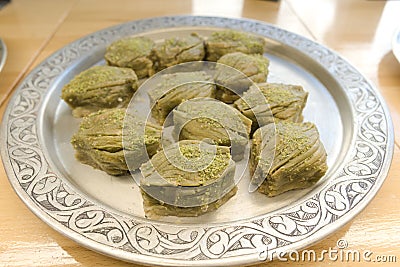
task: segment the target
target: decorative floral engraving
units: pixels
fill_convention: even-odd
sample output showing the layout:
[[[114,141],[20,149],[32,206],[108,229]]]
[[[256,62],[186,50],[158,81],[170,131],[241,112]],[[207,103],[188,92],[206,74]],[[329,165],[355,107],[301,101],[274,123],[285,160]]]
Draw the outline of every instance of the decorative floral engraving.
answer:
[[[360,210],[368,201],[363,201],[370,192],[380,186],[384,177],[393,139],[388,131],[392,128],[387,120],[386,112],[375,89],[370,85],[360,73],[334,52],[308,39],[264,23],[248,20],[208,17],[181,16],[156,18],[131,22],[97,32],[81,39],[61,49],[33,70],[18,88],[5,114],[3,145],[6,149],[4,161],[9,177],[18,193],[26,199],[30,206],[40,209],[43,218],[51,224],[55,224],[69,235],[78,234],[77,240],[105,252],[107,248],[110,255],[128,260],[135,260],[135,255],[156,257],[176,260],[177,264],[193,265],[212,259],[228,259],[236,256],[236,262],[250,263],[248,259],[239,257],[252,255],[255,262],[260,248],[277,249],[302,241],[341,218],[348,217]],[[136,34],[150,30],[187,26],[233,28],[259,34],[282,43],[300,51],[320,64],[343,86],[355,110],[354,146],[340,172],[331,177],[328,183],[317,194],[279,214],[268,215],[246,222],[233,222],[227,225],[217,226],[179,226],[146,221],[138,218],[129,218],[113,213],[82,197],[81,193],[76,191],[61,177],[54,173],[43,154],[36,129],[37,125],[36,118],[48,89],[56,81],[58,76],[73,66],[75,60],[89,55],[93,51],[102,51],[108,43],[123,36]],[[227,265],[225,261],[221,261],[221,265]]]

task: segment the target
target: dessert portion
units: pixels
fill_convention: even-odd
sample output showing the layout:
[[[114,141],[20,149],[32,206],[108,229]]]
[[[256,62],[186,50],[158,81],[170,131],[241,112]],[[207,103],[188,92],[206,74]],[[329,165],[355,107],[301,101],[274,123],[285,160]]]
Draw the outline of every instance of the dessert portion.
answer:
[[[244,92],[243,96],[234,103],[234,106],[245,116],[252,120],[253,130],[257,129],[258,127],[275,121],[279,121],[302,122],[303,118],[302,113],[307,101],[308,93],[304,91],[302,87],[298,85],[294,85],[277,83],[258,83],[250,87],[248,91]]]
[[[275,196],[290,190],[307,188],[315,184],[327,171],[327,155],[323,145],[320,140],[318,131],[315,125],[309,122],[301,123],[296,123],[280,121],[275,124],[269,124],[260,128],[254,133],[250,163],[250,168],[252,175],[256,175],[256,179],[262,178],[264,180],[258,191],[269,196]],[[273,158],[268,155],[274,155]]]
[[[73,116],[76,117],[82,117],[94,112],[102,109],[113,108],[126,107],[131,99],[132,96],[137,89],[137,77],[134,71],[130,69],[107,66],[94,66],[82,72],[76,76],[67,84],[62,89],[62,99],[71,107]]]
[[[176,65],[180,63],[195,61],[200,61],[204,59],[205,55],[204,41],[197,33],[193,33],[186,37],[174,37],[167,39],[161,43],[157,43],[153,48],[151,57],[154,64],[153,68],[157,71],[159,71],[168,67]]]
[[[81,162],[103,171],[111,175],[124,175],[129,173],[129,169],[126,162],[124,152],[127,158],[134,159],[129,165],[130,170],[139,168],[142,163],[147,161],[149,157],[155,154],[159,148],[161,136],[161,127],[148,122],[144,126],[144,121],[132,115],[126,113],[126,109],[121,108],[101,110],[91,114],[83,118],[77,133],[73,135],[71,142],[76,152],[76,158]],[[142,134],[137,130],[141,125],[145,132]],[[126,126],[124,130],[124,121]]]
[[[226,103],[232,103],[239,98],[239,96],[245,91],[254,83],[261,83],[266,81],[268,74],[269,60],[261,54],[253,54],[249,55],[241,52],[235,52],[224,55],[216,62],[219,63],[216,67],[216,72],[214,78],[217,85],[217,99],[218,99]]]
[[[194,98],[204,97],[213,98],[215,95],[215,85],[211,76],[203,71],[196,71],[194,72],[180,72],[169,74],[163,74],[160,78],[160,82],[152,89],[148,91],[148,93],[150,100],[152,116],[161,124],[163,124],[165,119],[172,110],[182,102]]]
[[[211,61],[217,61],[221,57],[226,54],[234,52],[241,52],[247,54],[263,54],[266,43],[264,39],[260,37],[247,33],[228,29],[228,30],[217,31],[212,33],[210,37],[206,41],[206,60]]]
[[[203,142],[195,140],[184,140],[168,146],[153,156],[150,161],[143,164],[140,169],[143,177],[140,182],[144,203],[144,208],[146,216],[152,218],[159,216],[197,216],[215,210],[228,200],[235,194],[237,189],[234,182],[235,164],[231,157],[229,147],[213,145]]]
[[[236,166],[243,168],[241,160],[248,154],[250,143],[250,193],[257,188],[259,192],[272,197],[291,190],[307,188],[315,184],[327,172],[327,156],[316,126],[308,121],[304,123],[302,114],[309,94],[299,85],[276,83],[267,83],[270,61],[263,55],[266,44],[265,39],[251,34],[227,29],[213,33],[206,41],[196,33],[185,36],[177,36],[158,42],[146,37],[128,37],[115,41],[108,46],[105,55],[107,66],[94,66],[75,76],[62,90],[62,97],[71,108],[73,116],[82,118],[78,131],[72,136],[71,143],[75,151],[77,160],[112,175],[142,174],[139,182],[146,217],[155,218],[163,216],[192,217],[215,211],[235,195],[238,190],[235,179]],[[127,106],[142,80],[163,69],[167,69],[146,82],[148,99],[139,94],[132,111]],[[139,116],[144,108],[157,122],[153,123]],[[163,123],[167,129],[164,133],[166,138],[162,142]],[[179,64],[176,68],[167,68]],[[210,62],[203,62],[204,58]]]
[[[178,136],[179,140],[207,140],[215,144],[225,146],[231,147],[231,152],[235,160],[242,160],[245,148],[248,143],[252,121],[243,115],[236,109],[228,105],[214,99],[206,98],[205,99],[197,98],[182,103],[173,111],[174,133]]]
[[[144,78],[150,76],[154,73],[152,60],[150,58],[151,52],[155,44],[154,41],[149,38],[145,37],[127,37],[118,40],[110,44],[107,48],[105,55],[105,59],[109,65],[113,66],[129,68],[133,69],[138,77],[139,78]]]
[[[237,191],[237,187],[233,187],[230,191],[221,198],[213,202],[206,204],[198,206],[192,207],[182,207],[174,205],[165,204],[154,198],[142,190],[143,205],[146,218],[156,219],[162,216],[190,217],[196,217],[216,210],[219,208],[235,195]]]

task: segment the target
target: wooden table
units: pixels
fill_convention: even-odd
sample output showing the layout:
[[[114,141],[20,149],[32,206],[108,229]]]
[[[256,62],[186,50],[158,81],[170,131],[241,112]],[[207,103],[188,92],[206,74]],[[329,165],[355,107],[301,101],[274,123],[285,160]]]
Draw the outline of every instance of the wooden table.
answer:
[[[400,1],[334,0],[309,0],[305,1],[287,0],[278,1],[244,0],[149,0],[145,1],[117,0],[57,0],[13,0],[10,4],[0,10],[0,35],[8,46],[8,60],[0,76],[0,97],[1,105],[0,114],[3,114],[9,96],[24,76],[35,66],[53,52],[78,38],[97,30],[128,21],[157,16],[182,14],[211,15],[252,18],[267,22],[308,37],[333,49],[345,57],[373,82],[379,89],[388,104],[392,117],[396,135],[400,130],[400,65],[391,51],[390,41],[396,27],[400,26]],[[106,257],[84,248],[53,230],[29,211],[13,191],[7,179],[3,166],[0,166],[0,266],[135,266],[133,265]],[[400,262],[400,224],[398,220],[400,211],[400,138],[397,134],[393,162],[385,183],[375,198],[365,210],[339,231],[310,248],[318,252],[335,246],[338,239],[345,239],[351,249],[370,250],[376,255],[395,255]],[[321,266],[319,262],[275,262],[276,266],[292,265]],[[331,266],[338,266],[344,263],[326,260],[325,263]],[[396,266],[395,262],[386,264],[390,266]],[[268,266],[267,262],[257,266]],[[349,267],[357,264],[348,262]]]

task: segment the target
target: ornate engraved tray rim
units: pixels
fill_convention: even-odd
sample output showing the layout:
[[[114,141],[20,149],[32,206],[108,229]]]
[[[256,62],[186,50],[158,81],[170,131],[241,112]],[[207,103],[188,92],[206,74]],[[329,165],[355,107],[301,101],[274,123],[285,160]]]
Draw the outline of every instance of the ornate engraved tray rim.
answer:
[[[265,23],[254,20],[196,16],[173,16],[152,18],[129,22],[99,31],[82,38],[57,51],[39,65],[21,82],[9,103],[3,118],[1,132],[2,158],[9,180],[17,194],[34,213],[53,228],[84,246],[109,256],[138,263],[168,266],[202,266],[220,266],[256,263],[261,249],[267,247],[270,252],[304,248],[318,241],[342,226],[362,210],[376,194],[386,177],[392,159],[394,139],[392,122],[384,101],[372,84],[344,59],[329,49],[306,38]],[[347,157],[340,172],[335,174],[331,180],[305,201],[288,208],[250,219],[217,225],[175,225],[136,218],[109,211],[97,203],[90,200],[51,170],[42,151],[37,132],[36,118],[47,89],[65,69],[73,66],[74,60],[84,55],[88,55],[93,48],[104,46],[111,40],[122,36],[136,34],[150,30],[185,26],[220,27],[239,29],[259,34],[292,47],[316,61],[337,79],[352,102],[356,124],[352,157]]]

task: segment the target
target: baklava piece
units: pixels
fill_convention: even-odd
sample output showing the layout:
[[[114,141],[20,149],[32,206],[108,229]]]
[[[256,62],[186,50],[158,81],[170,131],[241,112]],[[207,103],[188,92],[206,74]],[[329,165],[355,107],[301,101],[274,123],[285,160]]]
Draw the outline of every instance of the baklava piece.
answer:
[[[139,168],[142,163],[147,161],[149,157],[155,154],[159,148],[161,136],[161,127],[148,122],[144,126],[144,121],[132,115],[126,114],[126,109],[120,108],[97,111],[83,118],[78,131],[72,138],[71,142],[76,152],[76,158],[83,163],[106,172],[111,175],[124,175],[129,173],[129,169],[124,157],[129,157],[132,161],[129,165],[131,170]],[[142,134],[137,129],[143,126],[144,134]]]
[[[206,41],[206,60],[211,61],[217,61],[221,57],[226,54],[234,52],[241,52],[247,54],[263,54],[266,43],[264,39],[260,37],[248,33],[231,30],[223,30],[221,31],[217,31],[212,33],[210,37]]]
[[[76,76],[67,84],[62,88],[62,99],[73,109],[72,113],[74,117],[82,117],[94,112],[102,109],[113,108],[126,107],[129,103],[134,93],[137,89],[137,77],[134,71],[130,69],[107,66],[94,66],[82,72]]]
[[[307,101],[308,93],[304,91],[302,87],[298,85],[294,85],[275,83],[260,83],[251,86],[248,91],[244,92],[243,96],[234,103],[235,107],[244,115],[253,121],[252,126],[254,130],[261,126],[265,125],[274,121],[302,122],[303,119],[302,112]]]
[[[239,98],[239,97],[244,91],[248,90],[252,83],[261,83],[266,81],[268,74],[269,60],[261,54],[254,54],[250,55],[239,52],[233,52],[235,53],[230,53],[223,56],[217,61],[216,72],[214,78],[217,85],[217,98],[226,103],[232,103]]]
[[[194,61],[199,61],[203,60],[205,56],[205,52],[204,43],[203,39],[195,33],[193,33],[189,36],[185,37],[173,37],[155,45],[152,51],[152,55],[151,57],[154,63],[154,69],[157,71],[182,63]]]
[[[152,50],[155,44],[154,41],[149,38],[145,37],[127,37],[116,41],[112,43],[108,46],[105,54],[105,58],[108,64],[112,66],[130,68],[134,70],[139,79],[144,78],[150,76],[154,73],[153,68],[153,63],[150,58]]]
[[[162,124],[170,112],[183,101],[200,97],[206,97],[213,98],[215,95],[215,85],[211,76],[203,71],[197,71],[195,72],[180,72],[169,74],[163,74],[160,78],[160,82],[152,89],[147,92],[149,96],[152,109],[151,111],[154,118],[158,120]]]
[[[314,124],[309,122],[303,123],[282,122],[272,123],[258,129],[254,134],[253,141],[250,165],[252,175],[257,175],[256,180],[264,179],[258,191],[271,197],[275,196],[290,190],[307,188],[315,184],[327,171],[327,155],[319,136],[318,130]],[[274,155],[271,163],[269,155]]]
[[[217,209],[236,194],[237,188],[234,182],[235,164],[231,159],[230,151],[228,147],[213,145],[198,141],[192,140],[184,140],[167,147],[153,156],[150,161],[142,165],[141,170],[143,176],[141,180],[142,195],[144,202],[144,208],[146,216],[150,218],[156,218],[159,216],[168,216],[189,217],[198,216]]]
[[[239,160],[243,158],[243,154],[246,146],[248,144],[252,121],[243,115],[236,109],[228,105],[214,99],[194,99],[181,103],[173,112],[174,131],[180,140],[202,140],[207,139],[211,142],[218,145],[231,147],[231,151],[235,160]]]

